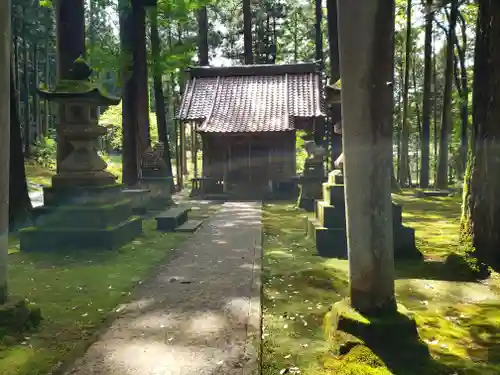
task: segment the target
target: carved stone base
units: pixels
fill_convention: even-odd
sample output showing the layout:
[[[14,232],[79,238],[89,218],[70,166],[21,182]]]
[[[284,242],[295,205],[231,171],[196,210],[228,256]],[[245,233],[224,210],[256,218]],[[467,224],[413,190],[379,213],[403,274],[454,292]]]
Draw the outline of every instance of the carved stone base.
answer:
[[[103,186],[110,185],[116,183],[116,176],[106,171],[100,171],[96,172],[67,172],[58,174],[52,177],[52,186],[56,188],[63,187],[74,187],[97,186]]]
[[[149,190],[149,197],[147,209],[150,210],[162,210],[167,207],[173,204],[171,192],[171,188],[173,180],[172,177],[142,177],[139,182],[140,188]]]
[[[44,187],[43,191],[44,195],[44,206],[55,206],[71,204],[104,204],[114,202],[124,198],[120,198],[122,189],[122,186],[114,183],[98,186],[67,186],[63,185],[47,187]]]

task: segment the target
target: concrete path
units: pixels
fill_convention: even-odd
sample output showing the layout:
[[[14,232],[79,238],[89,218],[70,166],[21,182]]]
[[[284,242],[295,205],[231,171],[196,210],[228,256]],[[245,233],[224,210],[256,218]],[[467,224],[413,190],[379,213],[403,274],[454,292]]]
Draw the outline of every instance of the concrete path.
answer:
[[[260,202],[232,202],[223,204],[218,213],[199,230],[165,265],[161,266],[156,276],[141,286],[136,292],[131,302],[119,307],[121,315],[107,331],[66,374],[76,375],[259,375],[260,321],[260,273],[261,269],[262,213]]]

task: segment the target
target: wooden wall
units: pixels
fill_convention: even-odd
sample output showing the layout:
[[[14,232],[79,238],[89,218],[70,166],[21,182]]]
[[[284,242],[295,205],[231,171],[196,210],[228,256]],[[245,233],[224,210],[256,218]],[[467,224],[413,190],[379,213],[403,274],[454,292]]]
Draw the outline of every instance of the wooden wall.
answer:
[[[270,179],[277,181],[287,180],[296,174],[295,131],[288,132],[268,132],[247,134],[243,133],[234,134],[228,133],[202,133],[203,165],[203,176],[217,179],[222,181],[225,169],[228,173],[230,179],[243,182],[260,184],[265,183]]]

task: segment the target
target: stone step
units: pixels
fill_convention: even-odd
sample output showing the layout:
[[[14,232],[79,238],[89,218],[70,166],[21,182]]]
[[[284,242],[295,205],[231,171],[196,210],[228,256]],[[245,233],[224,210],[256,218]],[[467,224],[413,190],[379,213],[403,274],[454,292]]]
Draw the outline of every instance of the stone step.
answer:
[[[319,221],[312,217],[308,216],[306,219],[306,230],[308,238],[314,240],[316,244],[316,249],[319,256],[326,258],[339,258],[343,259],[347,258],[347,242],[345,229],[339,228],[324,228]]]
[[[326,203],[330,205],[339,207],[345,205],[344,190],[344,185],[336,185],[327,183],[323,183],[323,199]]]
[[[191,219],[176,228],[175,229],[176,232],[194,232],[202,225],[203,221],[204,220],[199,220]]]
[[[164,231],[173,231],[187,221],[190,208],[182,206],[178,206],[169,209],[156,216],[155,219],[157,223],[157,230]]]
[[[323,201],[316,201],[315,214],[316,219],[321,223],[321,225],[327,228],[345,228],[345,208],[346,207],[342,206],[338,208],[334,206],[330,205]]]
[[[30,227],[20,230],[20,247],[21,251],[31,252],[40,251],[66,251],[70,249],[81,249],[96,250],[105,249],[109,250],[118,248],[138,236],[142,233],[142,218],[132,216],[128,219],[112,227],[100,228],[80,228]]]
[[[328,183],[331,185],[343,185],[344,183],[344,177],[342,171],[338,170],[333,170],[335,171],[330,172],[328,176]]]
[[[346,259],[348,253],[346,231],[344,228],[325,228],[315,217],[307,216],[305,220],[306,230],[306,236],[315,241],[317,253],[322,257],[329,258],[337,258]],[[398,260],[401,259],[422,259],[423,255],[417,249],[415,243],[415,230],[401,225],[393,228],[394,242],[394,258]]]

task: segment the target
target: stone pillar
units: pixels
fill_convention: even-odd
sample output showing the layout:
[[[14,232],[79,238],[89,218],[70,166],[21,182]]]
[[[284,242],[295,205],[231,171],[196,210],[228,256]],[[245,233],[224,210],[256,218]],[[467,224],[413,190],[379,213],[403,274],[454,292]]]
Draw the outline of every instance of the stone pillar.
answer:
[[[391,197],[392,129],[392,93],[393,67],[393,22],[394,0],[338,0],[338,20],[340,40],[340,65],[342,88],[342,121],[347,229],[349,256],[350,297],[352,307],[365,314],[375,314],[396,311],[394,291],[394,266]]]
[[[69,79],[71,76],[71,71],[74,61],[80,57],[85,57],[85,29],[84,0],[57,0],[54,2],[56,19],[56,36],[57,50],[56,54],[57,76],[57,81]],[[58,119],[56,128],[57,134],[57,169],[59,172],[59,166],[62,161],[67,158],[72,149],[71,144],[64,138],[61,119],[64,114],[64,104],[60,104],[58,111]]]

